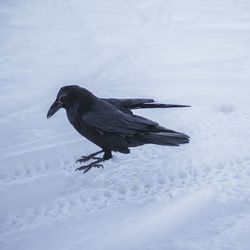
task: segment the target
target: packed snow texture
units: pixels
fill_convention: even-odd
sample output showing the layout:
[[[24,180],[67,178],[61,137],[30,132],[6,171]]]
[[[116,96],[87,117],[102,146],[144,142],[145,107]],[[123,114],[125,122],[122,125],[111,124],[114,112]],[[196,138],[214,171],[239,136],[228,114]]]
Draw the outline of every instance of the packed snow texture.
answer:
[[[250,57],[250,0],[244,0],[86,0],[0,0],[0,7],[0,161],[0,250],[131,250],[250,250]],[[162,125],[190,135],[192,143],[175,148],[151,145],[133,148],[130,155],[116,154],[112,160],[105,162],[104,169],[93,169],[85,175],[73,171],[77,166],[75,159],[99,149],[95,145],[78,135],[68,122],[63,109],[47,121],[46,114],[60,87],[68,84],[77,84],[90,90],[100,97],[149,97],[165,103],[190,104],[192,108],[162,110],[143,110],[136,113],[157,121]]]

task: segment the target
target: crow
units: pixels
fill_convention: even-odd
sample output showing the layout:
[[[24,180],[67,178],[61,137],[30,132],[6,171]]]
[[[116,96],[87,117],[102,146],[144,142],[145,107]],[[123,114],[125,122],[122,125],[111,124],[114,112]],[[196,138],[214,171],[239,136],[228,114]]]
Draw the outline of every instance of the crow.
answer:
[[[51,117],[61,108],[65,109],[69,121],[78,132],[83,136],[101,148],[101,150],[87,156],[83,156],[75,162],[83,163],[93,159],[94,161],[86,165],[80,166],[75,170],[83,170],[85,173],[93,167],[103,167],[102,162],[112,158],[112,151],[126,154],[130,153],[130,147],[140,146],[146,144],[154,144],[168,146],[178,146],[181,144],[189,143],[189,136],[163,127],[153,121],[137,115],[133,114],[131,110],[145,108],[162,108],[191,107],[187,105],[176,105],[155,103],[153,99],[131,99],[99,98],[86,89],[76,85],[69,85],[61,88],[58,93],[56,99],[50,108],[47,114],[47,118]],[[102,157],[97,157],[99,153],[104,153]]]

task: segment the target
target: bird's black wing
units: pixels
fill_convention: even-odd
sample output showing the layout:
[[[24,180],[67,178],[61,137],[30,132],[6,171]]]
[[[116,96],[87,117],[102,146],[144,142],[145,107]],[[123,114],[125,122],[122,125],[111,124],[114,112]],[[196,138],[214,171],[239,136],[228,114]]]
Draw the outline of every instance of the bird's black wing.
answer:
[[[115,106],[119,109],[128,113],[133,113],[130,111],[134,109],[153,108],[173,108],[190,107],[189,105],[185,105],[167,104],[157,103],[153,100],[155,99],[139,99],[141,98],[133,99],[124,99],[108,98],[104,98],[101,100],[104,100],[110,103]]]
[[[145,118],[139,116],[127,114],[121,111],[117,108],[106,101],[101,100],[94,104],[89,112],[83,114],[81,118],[83,122],[92,127],[95,128],[98,133],[103,134],[106,132],[110,132],[126,136],[132,136],[138,133],[143,132],[162,132],[171,131],[173,130],[168,130],[160,126],[155,122]]]
[[[135,106],[147,103],[154,103],[154,99],[137,98],[125,99],[109,98],[104,98],[102,99],[116,106],[120,106],[130,108],[135,107]]]

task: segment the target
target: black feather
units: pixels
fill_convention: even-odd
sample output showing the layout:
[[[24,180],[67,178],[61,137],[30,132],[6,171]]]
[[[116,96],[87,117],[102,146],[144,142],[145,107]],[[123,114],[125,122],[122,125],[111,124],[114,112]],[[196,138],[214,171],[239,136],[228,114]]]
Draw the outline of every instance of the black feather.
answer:
[[[103,98],[105,101],[113,105],[124,112],[132,114],[132,112],[131,110],[137,109],[156,108],[177,108],[192,107],[188,105],[164,104],[155,102],[154,99],[139,99],[141,98],[135,99],[123,99],[107,98]]]

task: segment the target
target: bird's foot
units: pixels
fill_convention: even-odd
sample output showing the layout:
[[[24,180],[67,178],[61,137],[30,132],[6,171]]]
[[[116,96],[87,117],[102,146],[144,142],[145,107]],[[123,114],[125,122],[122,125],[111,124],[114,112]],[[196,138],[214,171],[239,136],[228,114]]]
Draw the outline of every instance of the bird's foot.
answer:
[[[93,159],[95,160],[99,160],[103,158],[99,157],[95,157],[90,155],[88,156],[82,156],[80,159],[76,160],[76,163],[83,163]]]
[[[97,160],[103,159],[99,157],[97,157],[95,156],[103,152],[103,150],[96,152],[91,154],[87,156],[83,156],[75,162],[77,163],[81,163],[86,162],[92,159]]]
[[[103,168],[103,165],[102,164],[98,164],[94,162],[92,163],[91,163],[87,165],[76,168],[75,171],[82,171],[83,169],[83,173],[85,173],[89,171],[92,167],[101,168]]]

